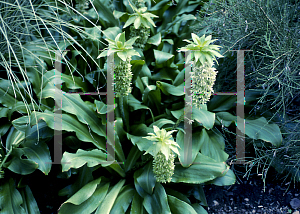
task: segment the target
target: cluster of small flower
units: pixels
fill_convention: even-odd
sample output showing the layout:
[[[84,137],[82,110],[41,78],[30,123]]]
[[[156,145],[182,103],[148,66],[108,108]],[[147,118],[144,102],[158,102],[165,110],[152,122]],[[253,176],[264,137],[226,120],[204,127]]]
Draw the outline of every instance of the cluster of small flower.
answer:
[[[134,26],[130,26],[130,38],[132,38],[138,36],[140,37],[135,41],[134,46],[135,46],[142,49],[144,48],[147,41],[150,35],[150,28],[145,27],[145,26],[142,25],[137,29],[136,30]]]
[[[166,160],[166,158],[164,154],[160,152],[158,152],[153,161],[153,171],[155,175],[157,182],[166,183],[166,182],[170,182],[174,173],[174,167],[175,169],[174,161],[175,157],[172,151],[170,154],[168,160]]]
[[[114,69],[115,74],[115,78],[114,83],[115,81],[115,87],[114,92],[115,90],[116,94],[117,97],[122,96],[127,96],[130,92],[131,94],[132,87],[130,87],[132,78],[133,75],[131,71],[131,67],[132,65],[130,64],[131,58],[131,56],[124,61],[121,60],[119,65],[115,67],[115,71]]]
[[[193,101],[193,105],[198,107],[199,108],[200,108],[200,104],[206,104],[210,99],[211,94],[214,92],[213,88],[216,78],[216,76],[218,72],[214,67],[210,66],[206,63],[205,64],[199,67],[200,66],[194,66],[193,68],[193,72],[191,72],[192,82],[192,86],[191,90]]]

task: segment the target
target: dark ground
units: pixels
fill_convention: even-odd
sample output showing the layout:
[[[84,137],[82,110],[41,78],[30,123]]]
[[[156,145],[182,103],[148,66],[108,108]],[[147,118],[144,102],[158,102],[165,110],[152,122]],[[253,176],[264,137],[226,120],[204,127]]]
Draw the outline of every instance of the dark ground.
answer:
[[[229,186],[225,186],[221,187],[213,185],[206,185],[203,187],[206,197],[208,206],[207,210],[209,214],[241,214],[239,213],[247,214],[254,213],[271,214],[288,213],[299,214],[300,208],[300,185],[291,183],[289,179],[284,182],[281,180],[272,180],[277,174],[273,171],[268,172],[265,184],[265,193],[264,190],[264,184],[261,176],[253,175],[247,181],[247,177],[243,178],[243,176],[237,176],[236,184]]]

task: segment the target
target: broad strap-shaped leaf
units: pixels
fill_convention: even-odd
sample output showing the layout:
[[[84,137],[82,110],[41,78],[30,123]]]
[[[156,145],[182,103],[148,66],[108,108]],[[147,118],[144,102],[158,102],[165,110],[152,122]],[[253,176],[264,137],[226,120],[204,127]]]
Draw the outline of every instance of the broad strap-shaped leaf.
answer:
[[[161,81],[157,81],[156,83],[157,87],[161,89],[164,94],[169,95],[171,94],[175,96],[181,96],[185,94],[184,89],[184,84],[182,84],[178,86],[177,87],[167,83]]]
[[[43,76],[43,85],[42,87],[44,88],[49,84],[53,85],[65,83],[67,88],[72,89],[80,89],[83,91],[87,91],[87,86],[86,84],[81,77],[71,76],[73,75],[67,75],[58,71],[59,70],[53,69],[51,70],[46,72]],[[45,90],[42,90],[42,95],[44,91]]]
[[[107,166],[111,164],[112,163],[106,163],[106,154],[100,150],[96,149],[90,150],[92,151],[87,151],[80,149],[79,148],[75,154],[74,153],[64,152],[62,159],[62,171],[67,171],[71,168],[75,168],[77,169],[81,167],[86,164],[87,164],[88,167],[92,167],[102,164],[100,165]]]
[[[201,147],[204,142],[200,135],[200,132],[193,133],[192,136],[192,145],[187,145],[187,141],[186,144],[184,140],[185,135],[182,131],[178,131],[177,135],[176,136],[176,142],[180,147],[182,149],[179,149],[180,156],[178,157],[180,162],[183,167],[189,167],[194,161],[196,157],[199,152]],[[191,153],[188,152],[191,151]]]
[[[135,192],[136,194],[135,188],[133,188],[132,184],[131,184],[123,187],[114,204],[110,212],[110,214],[118,214],[125,213],[127,210],[130,204],[133,199]]]
[[[105,138],[94,134],[94,135],[89,131],[87,126],[79,122],[75,116],[66,114],[62,114],[62,130],[73,132],[75,132],[79,140],[86,142],[90,142],[92,143],[99,149],[106,151],[106,143]],[[51,129],[54,129],[54,113],[51,112],[47,110],[44,112],[33,112],[31,115],[31,125],[35,125],[35,115],[38,119],[40,119],[44,120]]]
[[[25,185],[27,186],[20,191],[23,201],[23,206],[25,210],[26,214],[39,214],[40,212],[36,201],[28,185]]]
[[[194,164],[187,168],[185,168],[180,165],[175,165],[175,170],[171,182],[177,183],[182,182],[187,183],[200,184],[214,179],[221,176],[224,176],[229,169],[229,168],[225,162],[217,162],[213,159],[203,155],[199,152],[195,160]]]
[[[172,214],[183,214],[181,213],[190,214],[197,214],[197,213],[192,206],[185,202],[173,196],[169,195],[168,196],[168,201]]]
[[[167,195],[164,188],[160,183],[156,183],[153,194],[151,195],[146,195],[144,198],[143,205],[146,210],[149,214],[158,214],[156,213],[165,214],[171,214],[170,208],[168,204],[167,197]]]
[[[125,163],[124,170],[126,172],[130,170],[135,164],[136,162],[143,153],[143,152],[140,151],[136,145],[134,146],[132,146]]]
[[[214,129],[214,131],[202,129],[200,137],[202,143],[201,148],[201,152],[202,154],[214,159],[215,160],[218,162],[222,162],[227,160],[229,155],[224,151],[225,147],[225,142],[223,137],[221,133],[216,129]]]
[[[282,141],[282,137],[279,126],[276,124],[269,124],[265,118],[264,117],[260,117],[260,118],[253,120],[245,119],[245,134],[249,137],[256,140],[260,139],[264,141],[269,142],[273,145],[277,147],[281,145]],[[216,115],[218,119],[221,123],[222,124],[227,127],[233,122],[235,122],[236,126],[243,132],[243,127],[241,127],[237,126],[237,116],[235,116],[227,112],[217,112]]]
[[[137,214],[137,213],[141,214],[145,214],[147,213],[142,203],[143,203],[143,198],[136,192],[135,192],[131,205],[131,207],[130,214]]]
[[[77,169],[81,167],[85,164],[89,167],[91,167],[96,166],[101,164],[104,167],[109,166],[118,172],[121,176],[125,177],[125,174],[123,170],[120,165],[115,162],[107,161],[106,158],[106,154],[100,150],[96,149],[89,151],[78,149],[76,153],[77,154],[74,154],[66,152],[63,154],[62,163],[62,171],[67,171],[71,168],[77,168]]]
[[[106,137],[106,133],[105,126],[101,125],[100,126],[101,122],[98,118],[96,112],[92,111],[94,110],[82,100],[79,94],[71,94],[63,93],[59,90],[57,90],[54,86],[49,83],[48,83],[46,87],[44,89],[42,93],[42,98],[46,98],[50,97],[54,99],[55,99],[55,94],[59,93],[61,97],[62,109],[63,110],[68,113],[76,115],[79,121],[84,124],[88,125],[92,131],[96,133],[100,136]]]
[[[125,179],[121,179],[116,185],[115,184],[109,192],[105,197],[101,203],[101,204],[96,211],[95,214],[109,214],[115,202],[118,195],[126,180]]]
[[[11,160],[6,163],[5,164],[8,169],[15,173],[23,175],[31,174],[33,172],[37,169],[39,165],[34,161],[28,158],[29,159],[24,159],[23,156],[24,155],[28,157],[28,156],[32,155],[30,154],[27,156],[26,151],[21,148],[14,148],[11,153],[10,156],[12,157]]]
[[[150,160],[143,168],[143,172],[136,178],[137,182],[147,193],[151,195],[155,186],[156,180],[154,176],[152,165],[151,161]]]
[[[13,88],[10,81],[9,80],[1,79],[0,82],[0,103],[4,106],[10,108],[12,108],[17,102],[23,100],[18,92],[19,91],[15,91],[15,94]],[[16,87],[16,85],[13,86]],[[16,88],[15,90],[17,90]]]
[[[14,180],[11,178],[6,182],[0,186],[0,213],[3,214],[16,214],[14,213],[22,214],[26,214],[26,213],[23,207],[21,206],[23,203],[22,197],[18,190],[15,187]]]
[[[231,185],[235,184],[236,178],[236,177],[232,170],[230,168],[227,173],[223,176],[222,177],[218,177],[215,179],[211,181],[206,182],[206,184],[213,184],[218,186],[222,186]]]
[[[204,109],[200,109],[193,107],[192,110],[192,119],[193,119],[202,124],[207,130],[212,129],[215,122],[215,113],[210,112]]]
[[[59,214],[67,214],[72,213],[76,214],[87,213],[91,213],[97,209],[97,208],[101,203],[105,197],[107,193],[109,187],[109,183],[107,183],[103,185],[99,182],[101,182],[101,177],[97,179],[90,182],[83,187],[70,198],[65,202],[63,203],[59,209]]]
[[[25,133],[16,129],[13,127],[12,127],[7,137],[6,142],[6,148],[9,149],[12,147],[17,147],[24,141],[25,137]]]

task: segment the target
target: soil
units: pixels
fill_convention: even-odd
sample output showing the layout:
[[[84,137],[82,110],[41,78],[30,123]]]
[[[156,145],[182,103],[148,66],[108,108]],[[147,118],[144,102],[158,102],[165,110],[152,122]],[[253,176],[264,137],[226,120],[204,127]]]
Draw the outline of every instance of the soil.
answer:
[[[237,176],[236,184],[229,186],[204,185],[203,188],[206,196],[208,207],[205,207],[209,214],[241,214],[239,213],[248,214],[252,213],[271,214],[284,214],[286,213],[299,214],[300,208],[300,185],[295,183],[295,185],[288,181],[284,182],[278,179],[270,180],[277,175],[276,172],[268,172],[264,191],[264,183],[261,176],[252,176],[248,179],[241,176]]]

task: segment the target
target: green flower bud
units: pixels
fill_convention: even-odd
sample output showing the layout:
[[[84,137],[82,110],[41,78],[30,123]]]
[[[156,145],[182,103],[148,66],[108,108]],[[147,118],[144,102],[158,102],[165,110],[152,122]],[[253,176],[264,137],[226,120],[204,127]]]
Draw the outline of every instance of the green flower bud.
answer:
[[[142,49],[144,48],[147,41],[150,35],[150,28],[145,27],[145,26],[142,25],[137,29],[136,30],[134,26],[130,26],[130,38],[132,38],[138,36],[139,36],[139,39],[138,37],[133,45],[134,46],[135,46]]]
[[[158,152],[153,161],[153,171],[155,175],[155,177],[158,183],[159,182],[163,183],[170,182],[172,177],[172,176],[174,173],[174,171],[175,167],[174,162],[175,157],[172,151],[169,155],[168,161],[165,156],[162,152]]]
[[[127,96],[130,92],[131,94],[132,87],[130,87],[131,85],[132,77],[133,75],[131,71],[131,67],[132,65],[130,64],[131,58],[131,56],[124,61],[121,60],[118,66],[116,66],[114,70],[115,78],[114,77],[115,86],[114,90],[116,93],[116,95],[117,97],[122,96]]]
[[[213,87],[213,86],[215,82],[217,73],[218,73],[214,67],[210,67],[207,62],[202,66],[198,63],[192,68],[194,72],[191,72],[192,82],[192,86],[191,90],[193,102],[193,105],[199,108],[200,108],[200,104],[206,104],[210,99],[211,94],[214,92]]]
[[[84,14],[89,7],[89,0],[76,0],[76,2],[75,9],[79,11],[80,13]]]

